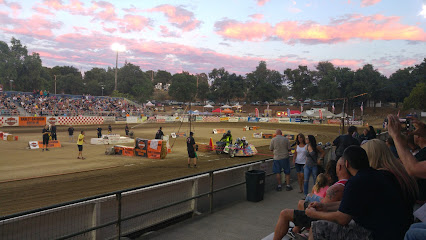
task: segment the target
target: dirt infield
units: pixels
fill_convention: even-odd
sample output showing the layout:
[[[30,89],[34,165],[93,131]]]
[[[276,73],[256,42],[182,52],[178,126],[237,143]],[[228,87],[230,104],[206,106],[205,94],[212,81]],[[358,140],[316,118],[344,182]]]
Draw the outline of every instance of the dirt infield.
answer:
[[[297,124],[247,123],[192,123],[196,143],[207,143],[212,136],[214,142],[220,139],[220,135],[213,135],[212,128],[231,129],[234,138],[246,136],[249,142],[255,145],[259,151],[259,155],[252,157],[230,158],[225,155],[217,155],[213,153],[198,153],[199,157],[198,168],[187,168],[187,158],[185,137],[170,140],[170,145],[174,145],[171,153],[164,159],[151,159],[135,157],[115,156],[108,156],[104,154],[106,145],[90,145],[90,138],[96,137],[95,126],[75,126],[74,142],[69,142],[67,127],[58,127],[58,139],[62,144],[62,148],[52,149],[48,152],[27,149],[28,141],[41,140],[41,128],[1,128],[0,131],[11,132],[19,137],[19,141],[15,142],[0,141],[0,215],[5,215],[96,195],[175,178],[261,159],[269,158],[271,154],[268,149],[270,139],[256,139],[251,135],[255,132],[273,133],[276,128],[282,129],[285,134],[295,134],[299,132],[316,135],[318,143],[330,141],[338,135],[339,127],[335,126],[301,125]],[[180,123],[172,124],[141,124],[132,129],[137,137],[153,139],[157,129],[161,125],[165,134],[173,132],[189,132],[189,123],[183,123],[179,131]],[[85,160],[77,159],[76,137],[83,128],[86,132],[86,142],[83,153]],[[124,126],[113,125],[113,133],[124,135]],[[245,125],[252,126],[260,126],[261,130],[253,131],[242,131]],[[104,132],[108,127],[103,126]]]

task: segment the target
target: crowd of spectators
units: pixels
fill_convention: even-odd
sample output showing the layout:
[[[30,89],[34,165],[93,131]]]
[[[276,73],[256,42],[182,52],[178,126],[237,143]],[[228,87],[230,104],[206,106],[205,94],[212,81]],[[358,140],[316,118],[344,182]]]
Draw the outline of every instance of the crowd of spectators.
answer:
[[[96,97],[88,95],[78,96],[51,95],[46,91],[35,91],[31,94],[23,93],[10,94],[9,96],[4,95],[0,95],[0,109],[5,111],[5,116],[8,113],[15,113],[9,115],[18,115],[19,112],[17,106],[22,107],[30,116],[123,116],[137,116],[141,114],[143,110],[121,98],[101,97]]]
[[[412,120],[414,128],[403,128],[398,116],[388,115],[388,132],[390,137],[385,141],[376,138],[376,134],[373,127],[364,128],[362,135],[357,135],[357,127],[350,127],[347,134],[337,137],[332,144],[336,146],[335,159],[328,162],[322,179],[318,179],[312,193],[308,194],[304,191],[305,196],[298,204],[298,209],[285,209],[281,211],[274,233],[274,239],[282,239],[286,234],[289,238],[304,239],[400,239],[409,240],[426,239],[426,171],[426,129],[425,124],[415,119]],[[297,227],[290,228],[290,221]],[[332,178],[335,173],[337,178]],[[329,170],[335,168],[335,172]],[[298,155],[303,152],[299,150]]]

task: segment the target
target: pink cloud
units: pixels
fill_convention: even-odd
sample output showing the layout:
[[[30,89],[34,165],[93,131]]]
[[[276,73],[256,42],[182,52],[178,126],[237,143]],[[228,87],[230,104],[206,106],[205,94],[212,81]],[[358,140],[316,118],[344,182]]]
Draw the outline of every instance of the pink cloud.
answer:
[[[406,59],[408,60],[401,61],[400,64],[404,66],[412,66],[418,62],[418,59]]]
[[[179,34],[175,33],[176,32],[171,31],[165,26],[161,25],[160,27],[161,31],[161,36],[164,37],[180,37]]]
[[[352,69],[355,69],[361,67],[363,65],[364,61],[360,60],[354,60],[336,59],[332,59],[334,60],[329,60],[333,65],[343,67],[348,67]]]
[[[6,14],[0,12],[0,17],[2,24],[0,28],[2,30],[14,34],[19,34],[38,37],[38,38],[49,37],[53,37],[52,29],[58,29],[62,26],[62,22],[54,22],[46,19],[42,16],[38,15],[34,15],[27,19],[21,19],[11,18]]]
[[[147,11],[157,12],[161,12],[164,13],[167,17],[169,22],[174,26],[180,28],[181,30],[185,32],[187,31],[191,31],[198,27],[201,23],[200,21],[199,21],[195,18],[193,13],[181,7],[177,7],[170,5],[164,4],[166,5],[161,5]]]
[[[137,32],[141,31],[150,26],[150,20],[147,18],[142,16],[126,14],[123,18],[123,19],[118,22],[120,32],[124,33],[133,32]]]
[[[35,7],[35,5],[32,9],[38,13],[48,15],[54,15],[50,10],[40,7]]]
[[[300,42],[309,44],[328,43],[344,42],[350,39],[381,40],[399,40],[426,41],[426,34],[423,29],[417,26],[404,25],[400,23],[400,17],[394,16],[389,17],[378,14],[373,16],[353,15],[348,15],[340,19],[334,20],[328,25],[323,25],[313,22],[305,22],[289,21],[281,22],[272,27],[269,23],[239,22],[232,20],[225,20],[216,22],[215,27],[218,34],[228,39],[247,41],[252,41],[261,39],[278,37],[284,41],[290,43]]]
[[[262,6],[266,3],[270,1],[271,0],[255,0],[257,1],[257,5]]]
[[[262,14],[253,14],[248,17],[250,17],[255,20],[259,20],[263,19],[264,15]]]
[[[38,54],[39,52],[40,57],[43,57],[53,59],[59,60],[68,59],[64,56],[58,55],[43,51],[37,51]]]
[[[264,39],[272,35],[273,30],[269,23],[249,22],[241,23],[234,20],[223,20],[215,23],[216,32],[220,35],[226,38],[244,41],[256,41]]]
[[[380,2],[382,0],[362,0],[361,3],[361,7],[365,7],[374,5]]]

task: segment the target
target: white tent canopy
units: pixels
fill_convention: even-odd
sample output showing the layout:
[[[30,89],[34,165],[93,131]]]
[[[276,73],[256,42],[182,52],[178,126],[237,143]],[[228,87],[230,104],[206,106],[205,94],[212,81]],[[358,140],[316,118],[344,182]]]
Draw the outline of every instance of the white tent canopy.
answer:
[[[208,104],[203,107],[205,108],[214,108],[212,105]]]
[[[152,104],[150,100],[146,105],[146,106],[151,107],[155,106],[153,103]]]
[[[237,104],[233,106],[231,107],[233,108],[242,108],[242,106],[238,104]]]
[[[336,114],[335,117],[339,117],[342,118],[343,116],[343,111],[342,113]],[[345,117],[348,117],[347,113],[346,115],[345,113]]]
[[[222,108],[226,108],[224,109],[229,108],[230,108],[232,107],[228,105],[224,105],[224,106],[219,107]]]

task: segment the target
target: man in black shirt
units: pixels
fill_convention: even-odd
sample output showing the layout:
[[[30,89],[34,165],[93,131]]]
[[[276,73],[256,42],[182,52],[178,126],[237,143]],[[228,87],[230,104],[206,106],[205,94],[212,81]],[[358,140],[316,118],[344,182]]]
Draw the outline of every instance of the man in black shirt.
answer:
[[[98,138],[102,138],[102,128],[99,126],[98,125],[97,132],[97,136]]]
[[[73,142],[73,135],[74,129],[71,124],[70,127],[68,129],[70,142]]]
[[[127,124],[126,123],[125,130],[125,136],[128,136],[129,134],[129,128]]]
[[[162,136],[164,136],[164,134],[162,130],[162,127],[160,127],[155,136],[155,139],[162,139]]]
[[[341,135],[334,140],[332,144],[336,146],[336,150],[335,152],[336,156],[336,160],[337,160],[341,157],[343,153],[346,148],[352,145],[360,145],[359,141],[352,136],[356,131],[357,133],[357,127],[353,126],[350,126],[348,129],[348,134],[344,135]]]
[[[198,167],[197,166],[196,164],[195,151],[195,141],[193,137],[194,132],[190,132],[190,136],[186,139],[187,144],[188,158],[188,168],[190,168],[190,160],[193,159],[194,168]]]
[[[49,151],[48,147],[49,139],[50,135],[49,135],[50,133],[48,125],[45,125],[45,126],[42,131],[43,141],[42,151],[47,150],[45,151]]]
[[[376,240],[403,239],[408,226],[404,204],[406,204],[398,192],[399,188],[392,180],[379,171],[369,167],[369,162],[365,150],[358,146],[349,146],[344,152],[342,157],[345,163],[347,169],[353,177],[349,179],[345,187],[341,203],[311,203],[306,210],[306,215],[313,218],[322,220],[312,222],[310,233],[310,239],[343,239],[347,240],[356,239],[374,239]]]
[[[56,126],[54,122],[51,127],[51,130],[52,140],[57,140]]]
[[[108,132],[109,134],[112,133],[112,128],[110,124],[109,124],[108,128]]]

